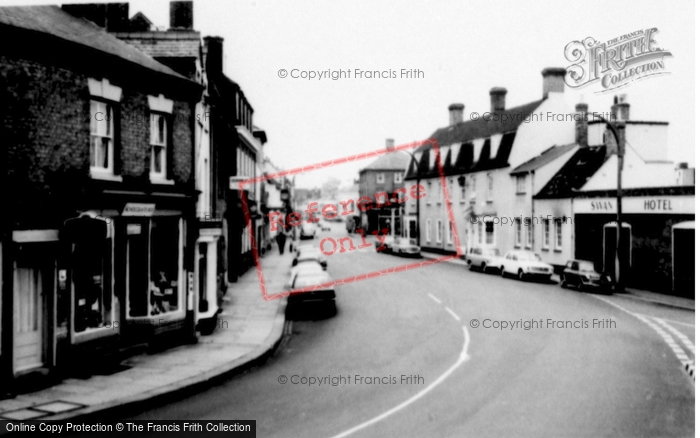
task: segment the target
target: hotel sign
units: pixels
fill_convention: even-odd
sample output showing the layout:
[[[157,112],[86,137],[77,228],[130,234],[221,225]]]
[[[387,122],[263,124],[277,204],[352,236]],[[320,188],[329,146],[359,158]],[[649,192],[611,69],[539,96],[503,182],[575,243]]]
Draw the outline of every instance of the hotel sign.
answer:
[[[622,202],[622,214],[695,214],[694,196],[686,196],[655,196],[623,197]],[[574,213],[579,214],[617,214],[617,202],[616,198],[591,198],[589,199],[574,199]]]

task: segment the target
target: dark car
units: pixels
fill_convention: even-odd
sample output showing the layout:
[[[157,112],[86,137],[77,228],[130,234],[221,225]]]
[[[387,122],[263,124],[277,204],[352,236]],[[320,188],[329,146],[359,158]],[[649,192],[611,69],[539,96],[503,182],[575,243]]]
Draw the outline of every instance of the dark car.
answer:
[[[560,276],[560,284],[562,288],[573,286],[580,291],[587,289],[595,289],[607,292],[612,292],[612,279],[610,275],[596,270],[593,262],[585,260],[569,260]]]

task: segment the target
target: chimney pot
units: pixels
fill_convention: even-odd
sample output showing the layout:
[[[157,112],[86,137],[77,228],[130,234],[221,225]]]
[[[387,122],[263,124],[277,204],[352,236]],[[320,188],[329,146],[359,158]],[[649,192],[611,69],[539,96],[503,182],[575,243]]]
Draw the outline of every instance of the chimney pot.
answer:
[[[505,110],[505,98],[507,93],[507,89],[502,87],[494,87],[490,90],[491,106],[491,112],[493,113]]]
[[[449,118],[450,126],[453,126],[463,121],[463,115],[464,105],[460,103],[455,103],[448,106],[449,114]]]
[[[170,29],[190,30],[193,29],[193,1],[170,1]]]
[[[543,77],[543,98],[547,98],[550,92],[559,93],[564,93],[564,78],[567,70],[563,68],[553,67],[543,69],[541,73]]]
[[[575,106],[575,108],[577,115],[575,121],[575,140],[579,145],[581,147],[588,147],[588,123],[587,119],[588,105],[585,103],[580,103]]]

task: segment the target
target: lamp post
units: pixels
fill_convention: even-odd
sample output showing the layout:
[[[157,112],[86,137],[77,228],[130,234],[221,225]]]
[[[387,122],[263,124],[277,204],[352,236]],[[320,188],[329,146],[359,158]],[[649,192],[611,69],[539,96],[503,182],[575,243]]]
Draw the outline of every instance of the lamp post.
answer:
[[[420,233],[420,199],[416,199],[416,232],[417,244],[420,249],[421,244]],[[418,162],[415,157],[412,153],[405,150],[400,150],[400,152],[403,152],[409,155],[415,167],[416,171],[416,177],[417,181],[415,185],[420,186],[420,171]],[[397,152],[392,143],[391,145],[387,144],[386,149],[390,152]],[[409,230],[409,239],[410,237],[410,228]],[[393,228],[393,221],[392,223],[392,230]]]
[[[615,139],[617,145],[617,149],[616,153],[618,158],[617,175],[617,181],[616,202],[617,206],[616,221],[616,233],[615,256],[615,290],[620,291],[625,290],[620,281],[621,268],[620,263],[620,242],[622,227],[621,217],[622,211],[622,178],[624,151],[624,144],[621,143],[617,127],[604,117],[597,113],[586,112],[585,115],[590,115],[602,121],[612,133]],[[625,122],[621,122],[623,126]]]

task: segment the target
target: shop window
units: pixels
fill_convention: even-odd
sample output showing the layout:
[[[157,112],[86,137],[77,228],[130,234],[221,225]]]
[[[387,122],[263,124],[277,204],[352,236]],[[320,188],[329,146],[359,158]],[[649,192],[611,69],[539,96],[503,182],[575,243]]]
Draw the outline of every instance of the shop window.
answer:
[[[112,273],[112,239],[95,238],[93,239],[81,239],[73,244],[73,264],[72,273],[73,295],[73,325],[75,333],[81,333],[96,329],[112,326],[116,316],[113,311]]]

